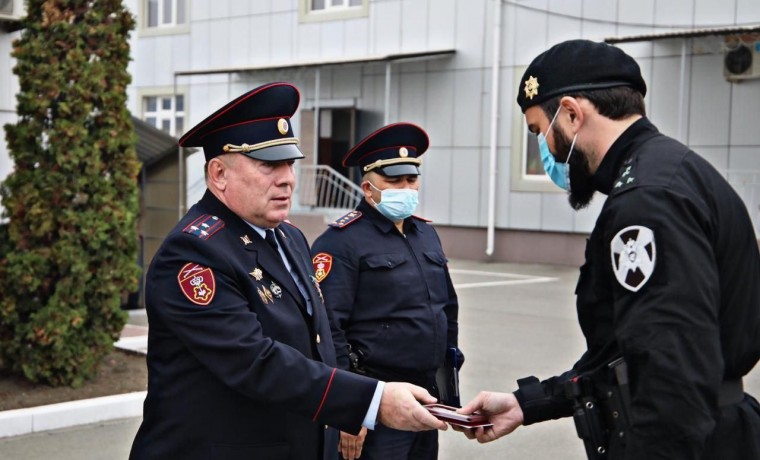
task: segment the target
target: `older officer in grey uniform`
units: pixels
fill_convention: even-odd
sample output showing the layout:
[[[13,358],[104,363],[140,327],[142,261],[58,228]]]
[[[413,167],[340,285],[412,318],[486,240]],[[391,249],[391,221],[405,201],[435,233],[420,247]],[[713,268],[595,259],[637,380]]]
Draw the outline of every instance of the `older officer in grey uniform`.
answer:
[[[569,371],[542,381],[533,376],[518,380],[519,389],[513,393],[482,393],[461,412],[479,409],[490,414],[494,427],[467,433],[483,442],[501,437],[520,426],[573,415],[590,459],[700,459],[743,460],[760,458],[760,404],[743,390],[742,379],[760,359],[760,256],[754,230],[744,203],[718,171],[686,146],[660,133],[644,114],[645,85],[637,62],[616,47],[584,40],[572,40],[556,45],[533,60],[520,82],[518,101],[530,131],[536,134],[546,172],[556,185],[568,191],[570,204],[576,209],[587,205],[596,191],[608,195],[586,246],[586,257],[576,289],[579,324],[586,338],[587,350]]]
[[[458,327],[458,302],[448,271],[447,262],[437,233],[427,220],[412,215],[417,205],[421,157],[428,147],[428,135],[419,127],[410,123],[396,123],[381,128],[364,139],[347,154],[343,162],[345,166],[357,166],[361,169],[364,198],[356,209],[335,222],[315,241],[312,250],[315,274],[321,285],[328,306],[334,315],[334,339],[336,343],[339,367],[376,378],[406,381],[424,387],[434,395],[439,395],[435,378],[436,370],[443,366],[447,354],[461,366],[463,358],[457,347]],[[357,437],[341,433],[341,452],[345,458],[396,460],[437,458],[437,432],[409,433],[381,427],[363,437],[365,432]]]
[[[205,153],[208,191],[170,233],[156,255],[147,273],[146,304],[149,322],[148,385],[143,421],[134,441],[130,459],[231,459],[315,460],[323,458],[323,448],[334,456],[337,446],[325,442],[326,425],[357,434],[362,427],[374,428],[377,421],[401,429],[422,430],[447,427],[427,412],[415,399],[427,403],[436,401],[424,389],[404,383],[387,383],[337,369],[329,321],[316,279],[312,275],[308,245],[301,231],[284,221],[289,212],[294,184],[294,161],[302,157],[290,123],[299,101],[298,90],[288,83],[273,83],[249,91],[212,114],[180,139],[180,146],[202,146]]]

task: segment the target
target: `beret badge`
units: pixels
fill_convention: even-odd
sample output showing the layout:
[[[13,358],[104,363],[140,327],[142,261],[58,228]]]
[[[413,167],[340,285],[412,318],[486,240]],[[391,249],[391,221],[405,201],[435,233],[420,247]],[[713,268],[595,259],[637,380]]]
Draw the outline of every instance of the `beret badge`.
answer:
[[[524,90],[526,98],[533,100],[532,99],[533,97],[538,95],[538,89],[539,85],[537,77],[530,76],[525,82]]]

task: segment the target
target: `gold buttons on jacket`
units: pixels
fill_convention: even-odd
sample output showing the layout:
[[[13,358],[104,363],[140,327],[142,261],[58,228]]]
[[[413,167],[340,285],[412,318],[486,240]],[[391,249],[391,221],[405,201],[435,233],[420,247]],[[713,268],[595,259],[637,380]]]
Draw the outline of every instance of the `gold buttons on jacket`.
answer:
[[[319,344],[321,343],[321,338],[319,334],[317,334],[316,337],[316,343]]]

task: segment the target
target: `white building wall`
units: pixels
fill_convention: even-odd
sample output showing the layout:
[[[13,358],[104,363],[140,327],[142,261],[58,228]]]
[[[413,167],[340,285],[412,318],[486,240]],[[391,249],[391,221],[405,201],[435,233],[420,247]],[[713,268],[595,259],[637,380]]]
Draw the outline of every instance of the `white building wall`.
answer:
[[[424,127],[430,135],[431,149],[424,157],[420,213],[441,225],[481,227],[487,226],[492,83],[492,54],[496,0],[370,0],[367,17],[318,22],[299,22],[299,0],[217,0],[188,2],[189,27],[185,33],[154,35],[138,28],[132,36],[133,56],[129,108],[135,115],[141,116],[140,94],[148,89],[181,87],[185,92],[186,130],[236,96],[260,84],[277,80],[291,80],[302,92],[302,108],[314,107],[316,68],[284,68],[292,64],[454,48],[454,57],[392,64],[389,121],[411,121]],[[523,146],[513,138],[514,127],[522,117],[514,102],[524,67],[539,53],[562,40],[577,38],[600,39],[685,29],[760,24],[760,3],[756,0],[502,0],[499,73],[496,217],[496,228],[587,233],[591,229],[605,197],[598,196],[588,210],[572,212],[562,192],[519,191],[512,181],[513,155],[521,154]],[[715,38],[686,39],[686,57],[682,71],[683,39],[635,42],[618,45],[638,60],[649,88],[646,100],[650,118],[665,133],[686,142],[722,171],[760,170],[760,129],[756,128],[760,94],[760,79],[731,84],[722,77],[722,53]],[[386,67],[381,63],[329,66],[320,68],[320,105],[353,103],[360,112],[359,137],[381,126],[384,119]],[[16,90],[7,65],[0,65],[0,118],[10,118]],[[280,65],[282,70],[176,77],[176,72]],[[188,161],[188,184],[201,178],[202,153]],[[9,63],[10,36],[0,34],[0,63]],[[0,144],[0,178],[10,169]],[[760,229],[760,213],[757,200],[748,206]],[[139,16],[143,0],[129,0],[124,2]]]
[[[8,123],[13,123],[17,120],[16,113],[16,95],[19,91],[18,78],[11,72],[15,64],[15,59],[10,56],[13,48],[12,42],[21,35],[18,31],[13,33],[0,33],[0,139],[3,139],[0,143],[0,181],[4,180],[13,168],[12,162],[10,158],[8,150],[4,125]]]

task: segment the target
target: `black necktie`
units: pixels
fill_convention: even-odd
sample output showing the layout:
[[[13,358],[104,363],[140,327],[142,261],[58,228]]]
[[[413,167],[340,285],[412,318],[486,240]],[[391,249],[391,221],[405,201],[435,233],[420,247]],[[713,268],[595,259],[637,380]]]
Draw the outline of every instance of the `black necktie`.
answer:
[[[279,256],[279,249],[274,230],[270,229],[269,229],[265,231],[265,240],[272,248]]]

